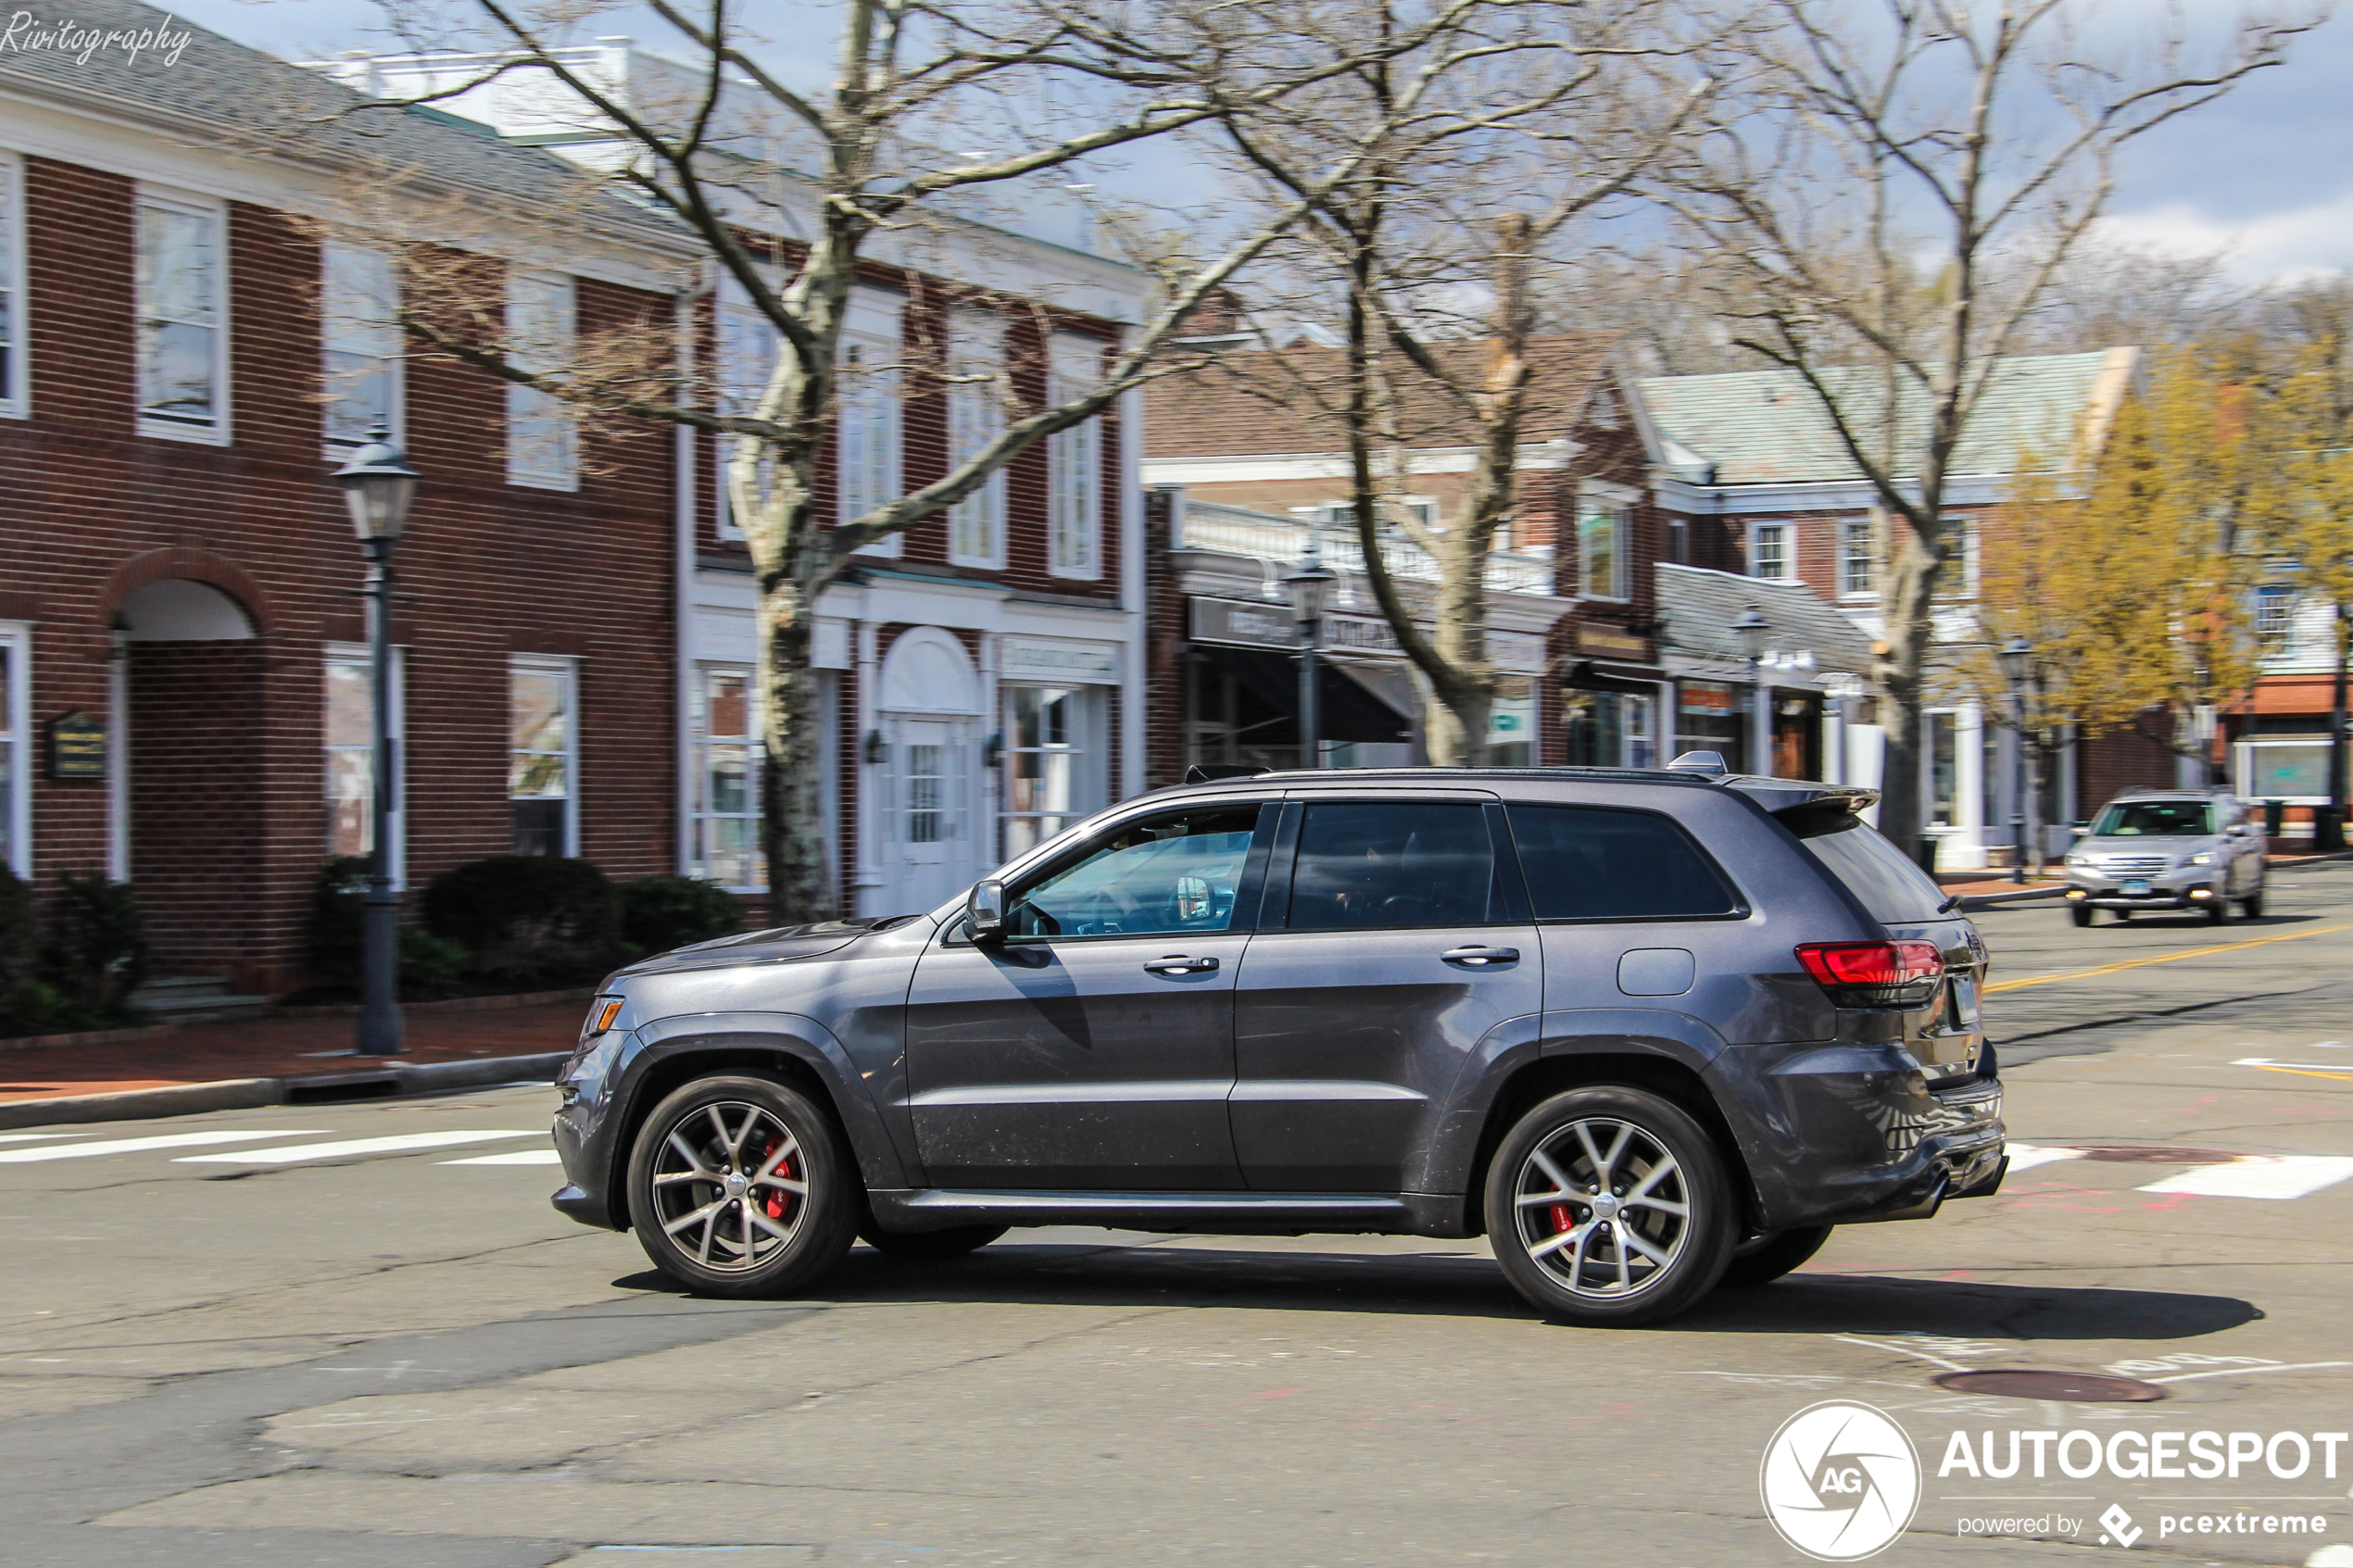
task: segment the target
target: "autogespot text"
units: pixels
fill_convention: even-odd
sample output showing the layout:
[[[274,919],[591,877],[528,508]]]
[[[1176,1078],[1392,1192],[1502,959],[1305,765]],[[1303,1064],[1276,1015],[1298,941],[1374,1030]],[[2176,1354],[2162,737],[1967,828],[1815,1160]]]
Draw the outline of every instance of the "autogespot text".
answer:
[[[1941,1479],[1959,1474],[1974,1478],[2046,1477],[2053,1463],[2067,1478],[2084,1479],[2103,1474],[2117,1479],[2238,1479],[2260,1467],[2280,1481],[2301,1478],[2317,1466],[2322,1479],[2337,1478],[2340,1447],[2348,1441],[2348,1433],[2157,1431],[2118,1430],[2106,1435],[2079,1429],[1991,1432],[1956,1431],[1951,1436],[1937,1473]]]

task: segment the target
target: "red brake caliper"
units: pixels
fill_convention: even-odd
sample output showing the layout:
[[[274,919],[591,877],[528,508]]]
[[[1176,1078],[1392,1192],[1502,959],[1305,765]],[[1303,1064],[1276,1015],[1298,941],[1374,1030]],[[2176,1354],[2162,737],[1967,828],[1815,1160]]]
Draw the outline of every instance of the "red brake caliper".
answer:
[[[786,1195],[778,1189],[771,1188],[763,1205],[764,1210],[772,1220],[781,1220],[785,1212]],[[792,1160],[788,1156],[772,1174],[789,1179],[797,1179]],[[773,1139],[766,1146],[760,1158],[761,1164],[764,1165],[777,1145]]]
[[[1557,1234],[1573,1230],[1575,1226],[1570,1206],[1565,1203],[1557,1203],[1550,1206],[1549,1211]]]

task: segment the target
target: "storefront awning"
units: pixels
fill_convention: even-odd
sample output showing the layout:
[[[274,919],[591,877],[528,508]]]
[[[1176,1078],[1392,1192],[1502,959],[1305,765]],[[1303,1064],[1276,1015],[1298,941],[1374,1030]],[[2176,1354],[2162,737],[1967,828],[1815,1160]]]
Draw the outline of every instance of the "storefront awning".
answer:
[[[1411,740],[1412,721],[1327,660],[1318,663],[1318,689],[1321,737],[1324,741],[1366,744]],[[1298,708],[1299,676],[1296,655],[1274,651],[1195,644],[1196,652],[1220,665],[1269,707],[1296,718]]]

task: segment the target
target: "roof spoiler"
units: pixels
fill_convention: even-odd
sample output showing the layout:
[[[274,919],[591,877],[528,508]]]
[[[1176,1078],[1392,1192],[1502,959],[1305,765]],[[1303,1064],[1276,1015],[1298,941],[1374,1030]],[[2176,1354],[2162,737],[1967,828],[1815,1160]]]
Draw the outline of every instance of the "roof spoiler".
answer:
[[[1206,763],[1189,766],[1182,782],[1186,785],[1259,776],[1274,771],[1266,766],[1252,764]]]
[[[1831,786],[1800,802],[1772,809],[1770,814],[1801,839],[1826,835],[1857,826],[1861,813],[1880,802],[1881,791],[1859,787]]]

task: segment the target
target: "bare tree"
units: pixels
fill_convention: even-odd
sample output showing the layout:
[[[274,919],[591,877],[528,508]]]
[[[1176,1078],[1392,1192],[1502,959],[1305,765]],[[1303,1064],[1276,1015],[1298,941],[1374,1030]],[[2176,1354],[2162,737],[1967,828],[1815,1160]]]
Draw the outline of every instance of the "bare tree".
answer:
[[[558,366],[507,340],[501,314],[470,258],[422,240],[411,245],[401,323],[435,351],[596,414],[684,426],[732,439],[725,485],[733,518],[749,539],[758,589],[763,726],[762,822],[774,918],[796,922],[832,912],[821,834],[815,684],[810,661],[817,600],[862,549],[955,506],[1027,448],[1099,413],[1167,364],[1157,358],[1197,304],[1249,263],[1355,167],[1344,158],[1308,178],[1288,206],[1156,257],[1160,292],[1150,320],[1129,328],[1089,386],[1037,395],[1016,365],[967,369],[943,345],[888,371],[942,388],[988,382],[1001,416],[937,479],[831,527],[816,507],[820,458],[844,387],[841,337],[854,278],[880,237],[904,250],[958,217],[990,216],[990,199],[1020,200],[1047,172],[1227,114],[1262,108],[1315,83],[1411,53],[1489,0],[1440,0],[1391,31],[1310,59],[1291,56],[1272,0],[1101,7],[1028,0],[945,9],[897,0],[848,0],[838,9],[830,89],[804,90],[767,65],[765,45],[727,0],[648,0],[692,66],[657,102],[622,90],[564,44],[594,8],[565,0],[451,0],[482,52],[479,65],[407,101],[438,103],[511,78],[540,83],[564,114],[613,137],[620,152],[590,171],[604,199],[616,190],[686,227],[778,347],[764,383],[730,401],[679,356],[676,325],[650,321],[606,334]],[[1053,302],[996,302],[976,283],[975,299],[1054,317]],[[406,36],[427,37],[432,19],[404,14]]]
[[[1712,89],[1685,66],[1697,47],[1642,0],[1491,6],[1466,11],[1409,52],[1374,46],[1406,33],[1408,8],[1387,1],[1321,18],[1311,46],[1326,60],[1364,59],[1298,94],[1226,109],[1217,122],[1265,209],[1307,214],[1285,254],[1295,298],[1311,314],[1338,315],[1339,349],[1268,357],[1260,391],[1319,419],[1347,450],[1352,513],[1373,596],[1405,653],[1438,699],[1427,731],[1431,759],[1445,765],[1483,762],[1499,676],[1487,653],[1489,555],[1520,503],[1519,472],[1530,415],[1536,314],[1529,280],[1573,222],[1627,190],[1689,123]],[[1469,493],[1456,518],[1443,523],[1418,519],[1396,504],[1416,445],[1471,445]],[[1400,588],[1385,549],[1398,536],[1435,564],[1437,582],[1427,613]]]
[[[2321,17],[2241,18],[2228,41],[2198,63],[2175,18],[2140,39],[2093,47],[2079,38],[2074,0],[1971,6],[1952,0],[1770,0],[1777,25],[1763,40],[1740,101],[1677,169],[1667,196],[1686,243],[1723,282],[1715,303],[1736,345],[1803,383],[1873,494],[1881,525],[1883,650],[1873,673],[1888,724],[1881,826],[1908,849],[1919,840],[1921,713],[1936,598],[1961,544],[1961,525],[1944,511],[1952,464],[2007,355],[2022,347],[2107,207],[2116,153],[2136,138],[2217,98],[2284,54]]]

